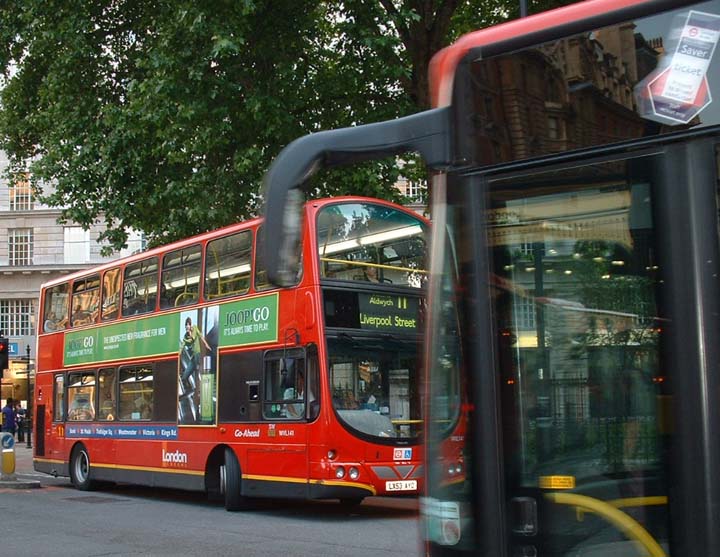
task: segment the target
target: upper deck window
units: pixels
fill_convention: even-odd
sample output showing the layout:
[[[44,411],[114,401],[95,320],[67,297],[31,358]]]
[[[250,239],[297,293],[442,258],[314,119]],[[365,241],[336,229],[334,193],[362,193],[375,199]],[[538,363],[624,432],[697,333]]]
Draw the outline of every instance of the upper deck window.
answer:
[[[161,283],[162,292],[160,302],[161,309],[182,306],[198,302],[199,296],[199,290],[202,252],[200,244],[168,253],[164,256]]]
[[[65,283],[51,287],[46,291],[43,312],[43,331],[47,333],[66,328],[68,321],[69,284]]]
[[[238,233],[209,242],[206,252],[205,287],[205,298],[209,300],[247,293],[250,285],[252,233],[249,229]]]
[[[106,271],[103,276],[102,297],[102,313],[101,317],[103,321],[115,319],[119,316],[120,302],[120,294],[121,278],[120,267]]]
[[[95,275],[85,279],[76,280],[73,284],[71,326],[79,326],[93,323],[97,320],[100,302],[100,279],[99,275]]]
[[[129,265],[125,268],[123,288],[123,316],[146,313],[154,310],[156,306],[158,271],[158,261],[156,257],[152,257]]]
[[[427,226],[422,220],[411,215],[386,206],[366,203],[348,203],[328,206],[320,211],[317,218],[317,238],[321,277],[336,280],[361,281],[406,286],[421,287],[426,275],[426,240]]]

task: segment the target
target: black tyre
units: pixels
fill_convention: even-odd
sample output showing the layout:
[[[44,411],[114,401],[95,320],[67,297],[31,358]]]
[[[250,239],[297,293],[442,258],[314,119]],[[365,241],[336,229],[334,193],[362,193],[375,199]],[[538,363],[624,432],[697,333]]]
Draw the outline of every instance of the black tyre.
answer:
[[[248,499],[241,494],[241,470],[236,455],[230,448],[225,448],[225,454],[224,463],[220,468],[220,472],[221,476],[220,480],[221,490],[224,496],[224,505],[227,511],[238,511],[248,509]]]
[[[96,487],[96,483],[90,479],[90,458],[87,450],[83,445],[79,445],[72,452],[70,464],[70,475],[71,481],[75,488],[82,491],[88,491],[92,490]]]

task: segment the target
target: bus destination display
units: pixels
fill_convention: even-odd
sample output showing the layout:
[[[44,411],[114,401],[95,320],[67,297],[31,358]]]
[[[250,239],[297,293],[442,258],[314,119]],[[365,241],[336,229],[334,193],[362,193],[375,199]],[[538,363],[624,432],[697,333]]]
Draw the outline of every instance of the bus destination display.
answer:
[[[324,295],[324,301],[326,325],[332,327],[353,328],[371,331],[417,333],[420,329],[420,298],[398,294],[375,294],[337,290],[325,290]]]

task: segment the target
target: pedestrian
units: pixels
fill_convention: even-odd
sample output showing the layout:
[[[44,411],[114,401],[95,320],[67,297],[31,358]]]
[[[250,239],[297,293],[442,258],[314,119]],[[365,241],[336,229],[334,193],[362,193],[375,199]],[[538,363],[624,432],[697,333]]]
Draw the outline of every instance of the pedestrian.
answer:
[[[26,411],[21,405],[20,401],[16,401],[16,415],[17,437],[17,442],[25,442],[24,432],[25,434],[25,423]]]
[[[14,437],[16,430],[16,415],[14,405],[14,400],[10,397],[6,400],[6,404],[2,410],[3,422],[2,431],[11,433]]]

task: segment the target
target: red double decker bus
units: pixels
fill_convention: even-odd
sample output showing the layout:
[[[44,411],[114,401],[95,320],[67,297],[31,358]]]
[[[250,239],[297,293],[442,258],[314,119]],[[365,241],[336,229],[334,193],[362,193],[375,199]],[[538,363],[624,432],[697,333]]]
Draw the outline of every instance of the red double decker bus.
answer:
[[[423,319],[428,223],[423,217],[391,203],[365,198],[345,197],[307,202],[305,206],[301,241],[294,245],[295,257],[302,263],[283,289],[270,285],[262,258],[263,221],[258,219],[209,232],[49,282],[42,287],[35,397],[36,421],[35,470],[70,477],[77,489],[90,490],[101,480],[205,491],[212,497],[222,497],[228,511],[247,507],[249,497],[273,496],[358,502],[372,495],[417,494],[423,489],[420,443],[419,342]]]

